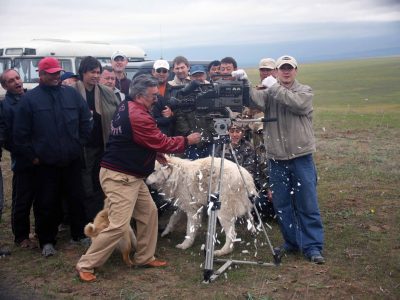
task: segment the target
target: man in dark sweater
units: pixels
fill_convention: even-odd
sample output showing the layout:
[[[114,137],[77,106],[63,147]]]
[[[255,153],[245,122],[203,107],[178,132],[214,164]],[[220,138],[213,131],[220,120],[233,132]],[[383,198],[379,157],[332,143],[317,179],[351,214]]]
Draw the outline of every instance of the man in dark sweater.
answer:
[[[90,247],[77,263],[76,268],[82,281],[88,282],[96,280],[93,269],[102,265],[109,257],[122,237],[125,230],[129,229],[131,216],[136,220],[137,230],[137,247],[134,257],[134,265],[148,267],[165,267],[167,263],[154,257],[157,240],[158,225],[157,210],[144,180],[154,169],[156,158],[160,163],[165,163],[165,157],[160,153],[182,153],[188,145],[200,142],[200,133],[193,133],[187,136],[168,137],[159,130],[154,119],[151,114],[151,108],[157,100],[158,90],[158,81],[149,75],[140,75],[131,83],[129,100],[121,102],[115,114],[111,126],[111,134],[101,164],[100,179],[103,190],[106,196],[105,204],[110,222],[109,226],[98,235]]]
[[[58,60],[52,57],[46,57],[39,62],[38,67],[40,81],[39,86],[27,92],[22,98],[13,123],[13,135],[16,151],[26,158],[35,168],[35,174],[34,181],[36,192],[34,204],[36,215],[35,229],[38,236],[43,255],[47,257],[56,254],[54,247],[60,221],[61,202],[60,194],[66,191],[71,219],[71,235],[73,240],[78,241],[84,237],[83,229],[86,217],[82,206],[83,190],[80,174],[81,166],[81,147],[88,139],[92,126],[92,116],[86,103],[76,90],[70,87],[60,85],[60,73],[62,69]]]

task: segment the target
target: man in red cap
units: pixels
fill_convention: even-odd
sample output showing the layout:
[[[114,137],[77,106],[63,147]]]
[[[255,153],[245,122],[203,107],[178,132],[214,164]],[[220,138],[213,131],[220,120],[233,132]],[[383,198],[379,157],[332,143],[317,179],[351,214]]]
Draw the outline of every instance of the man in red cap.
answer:
[[[86,103],[82,97],[75,89],[60,84],[60,73],[62,69],[57,59],[50,57],[46,57],[39,62],[38,67],[40,82],[38,86],[28,92],[22,97],[19,109],[16,112],[13,133],[16,150],[27,159],[35,169],[34,183],[36,188],[36,196],[34,204],[34,209],[36,213],[36,230],[43,256],[48,257],[57,253],[54,247],[60,219],[62,193],[67,193],[68,205],[71,218],[71,235],[73,240],[78,241],[84,238],[83,227],[87,221],[82,204],[82,182],[80,177],[81,163],[81,148],[89,136],[92,126],[92,117]]]

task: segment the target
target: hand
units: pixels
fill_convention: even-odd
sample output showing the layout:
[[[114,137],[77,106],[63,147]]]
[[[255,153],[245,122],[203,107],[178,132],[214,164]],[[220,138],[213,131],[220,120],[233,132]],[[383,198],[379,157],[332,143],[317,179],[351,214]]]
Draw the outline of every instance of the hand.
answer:
[[[172,110],[167,106],[166,105],[164,110],[162,110],[162,116],[168,118],[172,116],[173,114]]]
[[[267,77],[262,81],[262,85],[266,87],[267,88],[268,88],[275,84],[278,81],[271,75]]]
[[[188,144],[189,145],[191,145],[199,143],[201,139],[201,134],[197,132],[195,132],[187,136]]]
[[[156,155],[156,159],[160,164],[165,165],[168,163],[168,162],[164,154],[160,153],[157,153]]]
[[[39,158],[34,158],[32,162],[33,165],[39,165],[40,163]]]
[[[244,80],[248,79],[248,77],[246,73],[243,69],[239,69],[237,70],[232,72],[231,75],[233,77],[239,80]]]

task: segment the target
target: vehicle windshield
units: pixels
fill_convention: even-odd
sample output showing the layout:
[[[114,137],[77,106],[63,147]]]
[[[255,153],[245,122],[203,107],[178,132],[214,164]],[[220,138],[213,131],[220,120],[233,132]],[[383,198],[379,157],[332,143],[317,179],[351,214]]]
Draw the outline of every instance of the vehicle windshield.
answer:
[[[0,74],[4,72],[4,70],[11,68],[11,59],[1,58],[0,59]]]
[[[39,62],[42,58],[16,58],[14,61],[14,67],[19,73],[24,83],[39,83],[39,75],[37,71],[38,64]],[[72,71],[72,64],[71,60],[67,59],[59,59],[62,68],[66,71]]]

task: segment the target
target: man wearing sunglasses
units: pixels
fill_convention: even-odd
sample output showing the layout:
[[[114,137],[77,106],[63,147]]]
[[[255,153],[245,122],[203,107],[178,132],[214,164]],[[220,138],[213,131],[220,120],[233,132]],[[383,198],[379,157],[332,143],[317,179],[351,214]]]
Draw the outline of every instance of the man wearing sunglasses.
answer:
[[[155,104],[152,110],[153,117],[155,118],[158,127],[162,132],[168,136],[172,136],[172,127],[173,113],[171,109],[167,104],[170,85],[167,81],[169,74],[169,69],[170,67],[168,61],[160,59],[154,62],[152,71],[152,75],[158,82],[158,90],[159,94],[158,96],[158,100]]]
[[[115,84],[116,88],[120,90],[121,92],[125,94],[126,98],[129,94],[129,89],[131,82],[131,80],[126,77],[125,69],[128,62],[127,56],[121,51],[117,51],[112,54],[111,59],[111,64],[116,76],[116,80]]]
[[[286,55],[279,58],[276,63],[277,71],[277,81],[270,76],[263,80],[264,90],[251,89],[251,98],[254,106],[264,110],[266,118],[277,118],[277,122],[264,123],[264,139],[266,146],[270,172],[270,184],[273,196],[273,203],[284,240],[284,245],[274,250],[280,255],[287,253],[300,252],[313,263],[322,264],[326,261],[322,255],[324,240],[324,233],[317,198],[317,175],[312,153],[316,151],[316,147],[312,123],[313,105],[313,91],[309,86],[301,84],[296,80],[298,65],[294,57]],[[246,72],[242,71],[240,77],[244,76]]]

